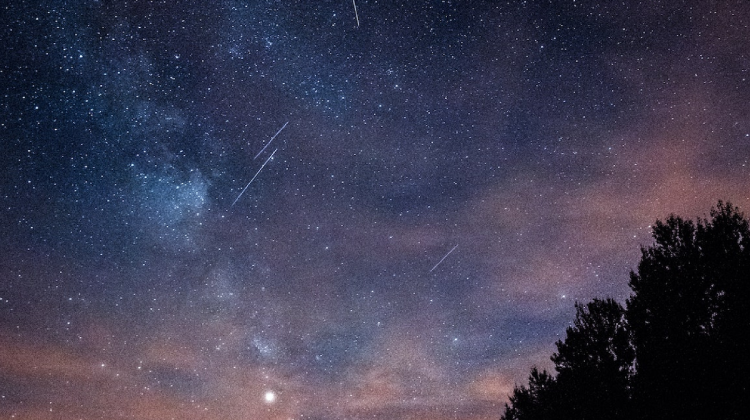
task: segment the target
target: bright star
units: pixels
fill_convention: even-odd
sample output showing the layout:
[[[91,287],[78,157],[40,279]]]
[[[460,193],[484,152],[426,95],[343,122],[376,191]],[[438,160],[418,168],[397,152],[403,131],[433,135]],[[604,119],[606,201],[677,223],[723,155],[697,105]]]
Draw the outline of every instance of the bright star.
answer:
[[[276,393],[272,391],[268,390],[264,395],[264,400],[266,403],[271,404],[275,402],[276,398]]]

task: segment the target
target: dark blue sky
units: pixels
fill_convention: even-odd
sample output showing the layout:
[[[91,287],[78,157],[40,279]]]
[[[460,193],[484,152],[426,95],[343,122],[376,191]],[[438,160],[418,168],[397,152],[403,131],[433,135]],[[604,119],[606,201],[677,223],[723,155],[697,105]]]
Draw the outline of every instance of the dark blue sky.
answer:
[[[524,383],[530,366],[550,367],[549,356],[574,315],[573,302],[604,296],[626,299],[628,274],[639,259],[639,246],[650,244],[650,224],[674,212],[688,218],[705,215],[720,198],[747,210],[750,149],[750,6],[744,1],[614,2],[356,1],[326,1],[266,1],[178,2],[166,1],[15,1],[0,10],[0,140],[0,415],[35,418],[330,419],[496,419],[514,384]]]

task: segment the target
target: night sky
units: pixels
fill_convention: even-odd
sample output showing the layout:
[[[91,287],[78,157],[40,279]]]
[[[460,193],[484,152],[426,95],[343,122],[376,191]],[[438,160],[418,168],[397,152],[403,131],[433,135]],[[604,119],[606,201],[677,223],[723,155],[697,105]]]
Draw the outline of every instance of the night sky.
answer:
[[[651,244],[650,225],[674,212],[687,218],[704,217],[720,198],[750,212],[750,1],[378,1],[374,0],[116,1],[16,1],[0,6],[0,398],[1,419],[293,419],[472,420],[498,418],[513,386],[525,383],[530,367],[549,368],[554,345],[574,318],[574,302],[609,296],[625,302],[628,276],[640,257],[639,247]]]

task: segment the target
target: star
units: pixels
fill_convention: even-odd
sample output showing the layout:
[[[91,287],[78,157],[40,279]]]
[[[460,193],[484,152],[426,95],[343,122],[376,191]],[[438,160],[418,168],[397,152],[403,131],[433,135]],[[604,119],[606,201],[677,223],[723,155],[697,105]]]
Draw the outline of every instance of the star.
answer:
[[[264,393],[263,398],[264,402],[268,404],[272,404],[276,402],[277,396],[277,394],[273,391],[269,390]]]

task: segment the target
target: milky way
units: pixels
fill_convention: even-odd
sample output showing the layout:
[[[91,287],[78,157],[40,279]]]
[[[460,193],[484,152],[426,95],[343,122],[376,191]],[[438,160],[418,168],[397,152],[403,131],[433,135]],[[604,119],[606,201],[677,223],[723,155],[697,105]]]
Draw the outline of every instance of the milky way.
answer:
[[[18,1],[2,6],[0,84],[0,417],[41,419],[497,419],[514,385],[524,383],[531,366],[550,368],[549,357],[574,316],[574,302],[608,295],[622,302],[628,296],[627,277],[639,259],[639,246],[650,244],[650,224],[673,213],[689,218],[705,215],[720,198],[750,212],[750,4],[745,1],[596,2],[372,1]]]

